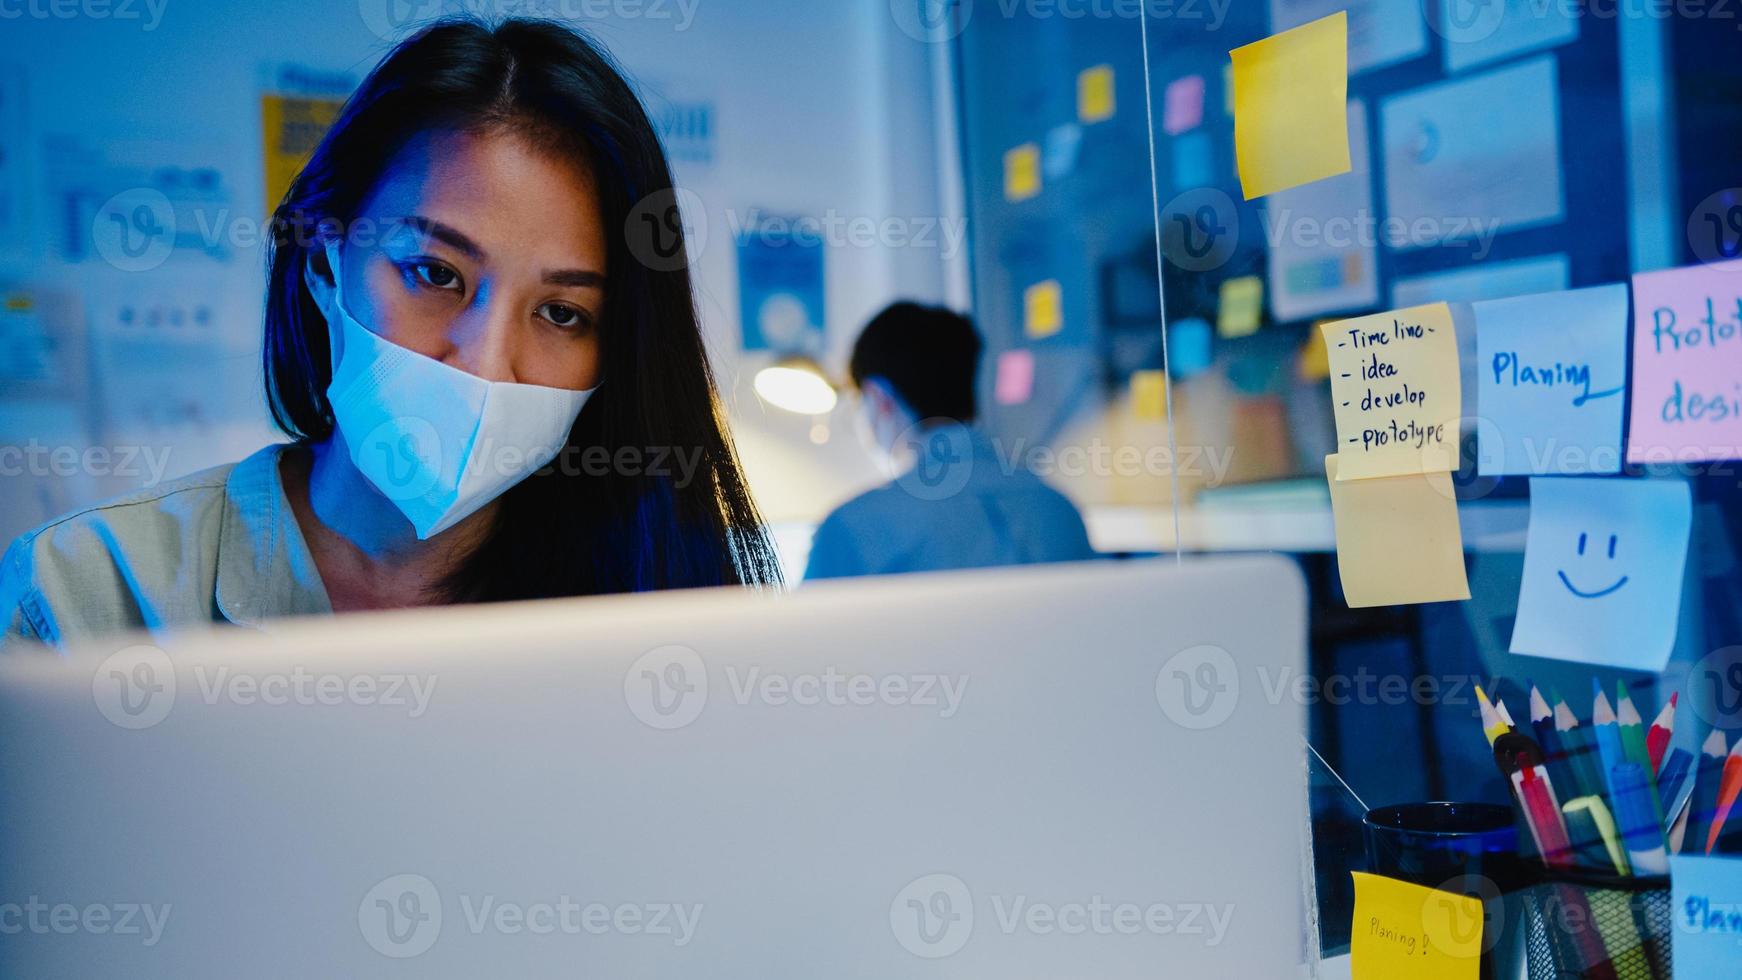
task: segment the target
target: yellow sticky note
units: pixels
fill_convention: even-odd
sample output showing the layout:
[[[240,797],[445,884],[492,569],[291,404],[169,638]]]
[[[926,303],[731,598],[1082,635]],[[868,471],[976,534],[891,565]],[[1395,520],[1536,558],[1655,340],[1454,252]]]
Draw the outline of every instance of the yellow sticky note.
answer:
[[[1335,530],[1339,571],[1346,599],[1351,608],[1469,599],[1460,526],[1450,474],[1445,472],[1354,480],[1339,477],[1340,455],[1325,458]]]
[[[1243,276],[1226,280],[1219,286],[1218,333],[1225,338],[1233,338],[1251,335],[1259,329],[1262,313],[1263,281],[1257,276]]]
[[[1043,338],[1058,333],[1063,323],[1061,286],[1057,280],[1047,280],[1028,287],[1024,293],[1024,316],[1025,332],[1029,338]]]
[[[1484,927],[1484,906],[1479,898],[1360,872],[1353,872],[1355,899],[1351,935],[1351,963],[1353,980],[1395,980],[1404,976],[1418,980],[1477,980]]]
[[[1347,14],[1340,12],[1232,50],[1236,158],[1246,200],[1351,171],[1347,126]]]
[[[1116,109],[1113,66],[1104,64],[1086,69],[1079,73],[1077,81],[1077,111],[1080,123],[1091,124],[1109,119],[1114,116]]]
[[[1167,381],[1165,372],[1161,370],[1141,370],[1133,372],[1130,379],[1132,410],[1136,418],[1146,420],[1165,420],[1167,416]]]
[[[1300,380],[1309,382],[1322,381],[1330,376],[1330,367],[1323,333],[1321,329],[1323,321],[1317,323],[1309,330],[1307,339],[1300,351],[1297,363],[1297,375]]]
[[[1444,302],[1322,324],[1330,368],[1332,400],[1343,480],[1456,470],[1461,404],[1459,358],[1452,314]]]
[[[1004,193],[1008,201],[1017,202],[1029,199],[1038,194],[1041,188],[1041,155],[1039,145],[1035,143],[1026,143],[1006,151],[1004,158]]]

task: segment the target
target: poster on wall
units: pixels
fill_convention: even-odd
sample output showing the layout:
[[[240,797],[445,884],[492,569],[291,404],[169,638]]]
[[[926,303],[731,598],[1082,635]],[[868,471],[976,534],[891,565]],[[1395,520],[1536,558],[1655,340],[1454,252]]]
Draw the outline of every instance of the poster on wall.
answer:
[[[1271,33],[1278,33],[1346,9],[1348,17],[1348,71],[1350,75],[1414,58],[1427,52],[1427,37],[1423,17],[1417,4],[1394,2],[1390,0],[1271,0]]]
[[[1444,66],[1448,74],[1522,53],[1570,43],[1578,38],[1580,14],[1577,4],[1543,3],[1538,0],[1445,0],[1438,4],[1436,30],[1444,40],[1442,49]]]
[[[1484,259],[1496,233],[1560,221],[1567,211],[1562,177],[1557,64],[1550,55],[1483,74],[1421,88],[1384,100],[1380,110],[1384,158],[1387,245],[1398,250],[1437,248],[1460,250],[1477,261]]]
[[[764,214],[736,233],[742,341],[745,351],[769,350],[782,354],[821,355],[824,336],[824,251],[820,228],[813,219]]]
[[[1351,100],[1347,106],[1351,172],[1271,194],[1265,201],[1262,216],[1270,252],[1268,270],[1272,312],[1277,321],[1290,321],[1330,313],[1373,307],[1378,304],[1377,249],[1378,221],[1373,202],[1366,106],[1361,100]]]
[[[264,211],[269,214],[276,209],[294,178],[306,164],[328,129],[337,118],[345,100],[356,85],[354,77],[344,72],[330,72],[295,64],[284,64],[265,69],[267,77],[260,98],[260,107],[263,159]]]
[[[163,141],[51,133],[43,136],[42,157],[49,235],[57,256],[69,263],[102,262],[124,273],[151,271],[173,258],[201,258],[223,262],[259,238],[259,222],[246,220],[235,210],[232,183],[219,161],[237,158],[234,149]]]
[[[645,81],[641,87],[643,99],[660,140],[673,164],[688,169],[709,169],[716,163],[718,155],[717,127],[718,111],[715,99],[697,82],[668,77]]]
[[[26,140],[25,93],[25,73],[22,65],[0,62],[0,254],[22,252],[26,238],[24,209],[26,197],[23,170]]]

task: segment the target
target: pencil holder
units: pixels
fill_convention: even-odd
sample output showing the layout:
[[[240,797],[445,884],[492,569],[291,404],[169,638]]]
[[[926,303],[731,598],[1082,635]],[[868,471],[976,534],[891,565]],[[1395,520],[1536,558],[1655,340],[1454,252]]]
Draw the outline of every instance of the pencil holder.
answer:
[[[1527,977],[1531,980],[1573,980],[1577,978],[1612,978],[1616,980],[1671,980],[1671,902],[1668,877],[1621,877],[1555,872],[1525,891]]]

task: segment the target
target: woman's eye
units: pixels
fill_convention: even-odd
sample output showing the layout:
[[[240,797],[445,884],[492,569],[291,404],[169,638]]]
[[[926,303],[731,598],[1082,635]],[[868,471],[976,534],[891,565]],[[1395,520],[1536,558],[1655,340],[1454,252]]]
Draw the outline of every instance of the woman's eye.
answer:
[[[412,265],[412,272],[420,282],[439,289],[450,290],[459,288],[459,278],[456,272],[447,266],[430,262],[417,262]]]
[[[558,303],[545,303],[538,308],[538,313],[554,325],[567,330],[576,330],[583,329],[590,324],[590,317],[583,311],[569,305]]]

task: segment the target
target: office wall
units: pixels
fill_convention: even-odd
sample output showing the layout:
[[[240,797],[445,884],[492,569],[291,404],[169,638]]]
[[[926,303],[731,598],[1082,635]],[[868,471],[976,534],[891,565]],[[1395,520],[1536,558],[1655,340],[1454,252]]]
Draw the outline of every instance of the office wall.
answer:
[[[266,212],[259,96],[290,64],[303,76],[359,79],[389,47],[388,0],[236,3],[167,0],[156,7],[71,7],[72,17],[27,9],[0,23],[0,68],[24,79],[23,111],[0,137],[17,221],[0,227],[0,285],[34,295],[68,362],[65,382],[0,393],[0,442],[83,446],[92,440],[140,449],[131,468],[79,465],[80,475],[16,473],[0,482],[0,535],[8,537],[61,509],[137,485],[238,458],[276,436],[265,415],[258,370],[262,253],[257,244],[180,249],[149,271],[129,271],[65,240],[85,234],[70,203],[81,181],[95,188],[122,171],[165,163],[218,175],[196,232],[246,230]],[[698,298],[731,419],[759,498],[772,520],[810,520],[873,476],[841,409],[825,444],[813,443],[812,422],[758,404],[749,381],[764,356],[740,353],[734,229],[755,214],[935,218],[938,210],[928,46],[901,34],[880,4],[763,0],[755,3],[667,2],[549,4],[574,15],[615,53],[652,98],[711,103],[710,161],[678,160],[678,181],[702,200],[709,234],[697,258]],[[852,336],[870,313],[896,296],[942,297],[940,249],[840,241],[826,248],[826,328],[830,366],[840,366]],[[184,329],[151,333],[117,328],[122,309],[184,319]]]

